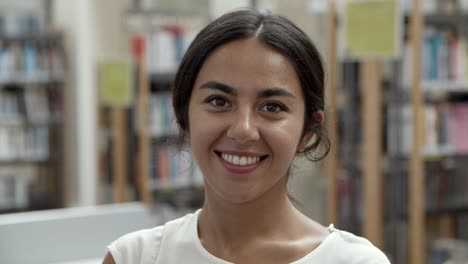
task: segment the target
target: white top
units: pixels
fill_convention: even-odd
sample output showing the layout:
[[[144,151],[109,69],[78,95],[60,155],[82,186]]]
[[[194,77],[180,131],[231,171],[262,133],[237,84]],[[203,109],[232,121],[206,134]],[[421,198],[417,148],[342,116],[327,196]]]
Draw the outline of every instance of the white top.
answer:
[[[150,264],[209,263],[216,264],[232,264],[209,253],[202,245],[198,236],[197,226],[198,216],[201,210],[199,210],[193,214],[189,214],[181,218],[168,222],[164,225],[153,228],[138,231],[125,235],[118,239],[108,246],[108,250],[112,255],[116,264],[132,263],[133,264]],[[336,229],[331,224],[329,228],[330,233],[324,241],[314,250],[302,258],[292,263],[295,264],[316,263],[327,264],[338,264],[342,263],[351,264],[389,264],[390,262],[382,252],[367,240],[347,232]]]

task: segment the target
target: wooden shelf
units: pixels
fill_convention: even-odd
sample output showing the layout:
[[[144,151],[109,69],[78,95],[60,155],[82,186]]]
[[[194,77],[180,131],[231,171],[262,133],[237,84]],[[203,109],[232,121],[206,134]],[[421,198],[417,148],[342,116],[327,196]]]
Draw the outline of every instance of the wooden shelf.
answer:
[[[447,97],[461,95],[468,95],[468,84],[462,84],[451,82],[445,82],[433,81],[429,82],[424,80],[421,84],[422,89],[425,95],[435,98]]]
[[[425,215],[428,216],[441,216],[449,214],[468,214],[468,201],[466,205],[438,208],[426,208],[425,211]],[[388,212],[383,216],[386,221],[390,219],[396,219],[403,220],[408,219],[409,213],[408,215],[408,210],[401,210],[403,211],[392,212],[390,215]],[[407,209],[409,208],[404,208]]]
[[[465,205],[455,206],[450,206],[442,208],[427,208],[426,210],[426,214],[429,215],[434,215],[453,214],[468,214],[468,201]]]
[[[189,11],[173,10],[163,10],[159,8],[143,8],[136,6],[129,9],[124,12],[126,29],[130,31],[134,31],[149,30],[157,28],[169,24],[167,23],[178,24],[205,24],[207,20],[201,14],[194,12]]]
[[[468,86],[459,85],[453,84],[450,86],[439,86],[436,84],[430,84],[430,86],[425,86],[422,83],[421,90],[424,101],[430,103],[434,103],[446,101],[452,101],[461,100],[466,101],[465,97],[468,98]],[[409,88],[399,87],[395,87],[398,89],[390,90],[386,91],[384,95],[385,101],[390,102],[398,102],[405,103],[410,102],[411,96]],[[447,87],[445,88],[439,88],[441,87]]]
[[[439,25],[445,25],[449,24],[454,26],[459,25],[464,22],[468,22],[468,13],[456,12],[450,14],[446,13],[443,13],[439,12],[441,13],[436,13],[424,14],[424,21],[426,24]]]
[[[4,160],[0,160],[0,166],[15,165],[19,165],[38,164],[46,164],[56,162],[55,160],[52,160],[48,158],[46,159],[20,159]]]
[[[55,124],[59,124],[64,120],[60,117],[52,117],[47,120],[41,121],[30,121],[23,117],[11,119],[9,118],[5,118],[0,116],[0,127],[22,126],[26,125],[31,126],[41,126]]]
[[[442,151],[438,152],[427,152],[422,154],[423,159],[427,162],[443,159],[448,158],[464,158],[468,159],[468,153],[457,153],[450,151]],[[386,154],[386,159],[395,160],[406,161],[410,159],[410,154],[398,154],[392,155]]]
[[[14,42],[18,41],[22,42],[29,41],[43,43],[43,42],[58,41],[62,41],[63,35],[62,33],[58,32],[51,32],[49,33],[42,34],[28,35],[10,35],[0,34],[0,40],[7,41],[14,41]]]
[[[10,85],[19,84],[23,85],[36,84],[62,83],[66,80],[65,79],[64,74],[50,74],[46,71],[41,72],[29,75],[24,73],[17,73],[11,74],[7,76],[0,76],[0,85]],[[28,88],[31,86],[21,86]]]
[[[179,10],[175,10],[156,8],[145,8],[137,6],[133,6],[125,11],[126,16],[127,15],[154,15],[173,18],[179,16],[199,16],[199,14],[194,12]]]
[[[150,73],[150,81],[151,83],[164,84],[171,84],[174,80],[176,72],[169,72],[167,73]]]

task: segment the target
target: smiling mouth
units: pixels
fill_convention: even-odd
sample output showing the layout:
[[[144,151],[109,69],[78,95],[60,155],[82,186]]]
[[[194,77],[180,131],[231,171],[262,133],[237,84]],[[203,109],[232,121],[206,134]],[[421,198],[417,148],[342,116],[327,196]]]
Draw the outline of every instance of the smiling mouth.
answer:
[[[268,155],[258,156],[242,156],[224,153],[217,151],[214,152],[222,159],[228,163],[238,166],[248,166],[256,164],[262,161],[268,157]]]

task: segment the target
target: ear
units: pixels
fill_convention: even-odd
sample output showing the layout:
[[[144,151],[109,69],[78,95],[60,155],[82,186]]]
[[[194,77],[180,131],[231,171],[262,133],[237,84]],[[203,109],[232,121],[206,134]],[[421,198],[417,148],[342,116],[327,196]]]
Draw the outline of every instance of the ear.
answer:
[[[313,136],[315,134],[311,132],[306,132],[303,136],[298,147],[298,152],[301,153],[306,149],[307,145]]]
[[[323,124],[325,120],[325,116],[323,111],[321,110],[319,110],[314,113],[313,114],[314,120],[321,125]]]
[[[300,142],[298,149],[299,152],[303,152],[306,148],[309,142],[312,138],[314,135],[314,133],[309,131],[305,133],[304,134]],[[325,116],[324,118],[324,112],[321,110],[317,110],[313,115],[313,120],[321,125],[324,123]]]

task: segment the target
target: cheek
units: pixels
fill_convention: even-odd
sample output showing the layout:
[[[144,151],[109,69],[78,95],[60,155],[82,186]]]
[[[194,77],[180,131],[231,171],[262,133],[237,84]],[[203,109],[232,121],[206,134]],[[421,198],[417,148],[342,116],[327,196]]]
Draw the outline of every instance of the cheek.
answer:
[[[302,132],[302,120],[291,119],[281,124],[277,124],[270,126],[266,129],[263,129],[263,133],[264,138],[272,148],[273,154],[278,157],[280,156],[285,158],[289,161],[293,159],[297,151],[298,146]]]
[[[222,120],[218,120],[212,116],[210,116],[203,112],[198,109],[194,109],[189,112],[189,130],[188,132],[192,146],[193,150],[197,152],[202,148],[209,148],[215,141],[219,137],[222,132],[223,123]]]

